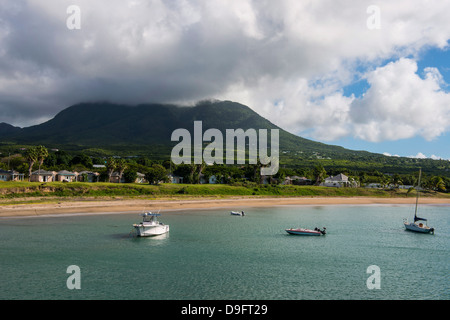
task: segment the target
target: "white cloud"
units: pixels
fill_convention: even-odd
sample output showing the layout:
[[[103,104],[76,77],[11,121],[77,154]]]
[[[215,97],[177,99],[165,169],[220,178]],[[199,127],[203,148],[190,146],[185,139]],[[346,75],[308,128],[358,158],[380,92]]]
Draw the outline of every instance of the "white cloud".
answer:
[[[419,152],[414,156],[409,156],[409,158],[425,159],[427,158],[427,156],[421,152]]]
[[[400,156],[396,154],[394,155],[391,154],[387,152],[383,152],[383,155],[391,157],[393,156],[394,157],[400,157]]]
[[[428,157],[424,154],[421,152],[419,152],[415,155],[407,156],[410,158],[425,159],[442,160],[450,160],[450,159],[446,159],[439,156],[437,156],[433,154],[429,157]]]
[[[432,140],[448,130],[450,126],[450,95],[441,89],[442,77],[436,68],[426,68],[424,80],[417,73],[417,63],[413,60],[403,58],[365,74],[370,87],[361,99],[355,99],[350,110],[355,137],[374,142],[403,139],[409,138],[419,135],[428,140]]]
[[[256,106],[260,113],[280,126],[293,132],[306,134],[316,139],[330,141],[349,136],[373,142],[404,139],[421,136],[428,140],[433,140],[450,129],[450,94],[444,91],[445,84],[437,68],[425,68],[423,79],[419,76],[416,62],[411,59],[402,58],[363,74],[370,87],[361,98],[345,97],[339,87],[339,81],[323,80],[317,83],[313,83],[304,78],[288,81],[282,78],[274,79],[264,77],[252,88],[239,84],[231,87],[229,95],[225,94],[225,98],[232,94],[238,97],[238,101]],[[284,106],[280,109],[280,100]]]
[[[448,94],[442,90],[446,84],[438,69],[432,68],[417,70],[416,60],[422,49],[429,47],[445,48],[450,37],[450,26],[448,22],[449,2],[410,0],[394,1],[380,0],[381,26],[380,30],[368,30],[366,22],[369,16],[366,10],[374,1],[301,1],[203,0],[145,1],[138,0],[76,1],[81,10],[81,30],[70,31],[66,28],[67,8],[73,1],[50,0],[46,1],[31,0],[26,2],[0,0],[0,11],[9,13],[0,17],[0,106],[2,120],[16,125],[25,124],[53,115],[64,107],[85,100],[109,100],[126,103],[161,102],[190,102],[206,98],[228,99],[246,104],[275,123],[296,133],[306,132],[311,137],[329,141],[348,136],[353,136],[370,141],[392,140],[419,135],[431,140],[449,129]],[[362,77],[372,86],[362,98],[345,97],[341,88]],[[387,58],[395,62],[382,66]]]

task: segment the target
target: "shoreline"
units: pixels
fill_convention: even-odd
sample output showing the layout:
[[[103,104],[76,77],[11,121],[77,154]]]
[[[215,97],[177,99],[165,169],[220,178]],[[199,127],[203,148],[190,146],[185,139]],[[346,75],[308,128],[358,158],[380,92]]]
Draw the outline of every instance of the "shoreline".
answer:
[[[382,204],[389,205],[413,205],[415,202],[413,198],[385,198],[363,197],[292,197],[288,198],[266,197],[251,198],[241,197],[234,197],[225,199],[207,198],[170,199],[152,200],[132,199],[122,200],[66,201],[55,203],[47,203],[13,204],[0,206],[0,217],[53,216],[63,214],[83,214],[108,213],[140,213],[145,210],[150,211],[174,211],[200,209],[227,208],[232,208],[232,210],[240,210],[250,207],[264,207],[288,205],[373,205],[378,205]],[[450,205],[450,199],[440,198],[423,198],[419,201],[421,205]]]

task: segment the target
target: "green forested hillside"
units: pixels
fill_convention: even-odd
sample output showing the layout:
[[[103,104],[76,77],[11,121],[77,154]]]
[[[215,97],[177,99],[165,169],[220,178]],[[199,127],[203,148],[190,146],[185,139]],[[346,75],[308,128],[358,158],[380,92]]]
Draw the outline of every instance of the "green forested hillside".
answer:
[[[216,128],[225,133],[225,129],[280,129],[280,167],[295,168],[311,168],[320,163],[327,169],[338,170],[367,171],[376,170],[387,173],[405,173],[416,172],[420,166],[424,172],[434,175],[450,176],[450,161],[425,159],[415,159],[400,157],[390,157],[364,151],[356,151],[312,141],[292,134],[276,126],[246,106],[231,101],[203,101],[192,107],[156,104],[145,104],[130,106],[105,102],[82,103],[66,108],[50,120],[42,124],[24,128],[17,128],[4,123],[0,124],[0,151],[4,155],[15,152],[21,148],[34,145],[43,145],[50,149],[55,148],[74,154],[83,153],[95,157],[114,156],[141,156],[156,160],[166,160],[170,158],[170,153],[176,142],[171,142],[171,134],[175,129],[184,128],[193,133],[193,122],[202,120],[203,124],[203,132],[210,128]]]

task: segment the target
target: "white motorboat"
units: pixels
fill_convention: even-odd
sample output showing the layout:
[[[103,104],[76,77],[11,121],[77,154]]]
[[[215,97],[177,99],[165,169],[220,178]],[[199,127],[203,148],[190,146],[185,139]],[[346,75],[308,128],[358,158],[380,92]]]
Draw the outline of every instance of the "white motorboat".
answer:
[[[424,233],[429,233],[434,234],[434,228],[428,226],[427,223],[427,219],[418,217],[417,214],[419,195],[419,191],[421,176],[421,171],[420,169],[419,176],[418,185],[416,199],[415,213],[414,218],[414,222],[410,222],[406,219],[405,218],[403,222],[406,229],[407,230],[415,232]]]
[[[158,213],[147,212],[142,214],[143,218],[142,222],[138,224],[133,224],[133,226],[137,232],[137,235],[141,237],[156,236],[164,234],[169,232],[169,225],[166,225],[158,221],[157,217],[162,215]]]
[[[241,212],[237,211],[231,211],[231,215],[238,216],[245,216],[245,215],[244,211],[239,211]]]
[[[314,230],[303,228],[295,228],[285,229],[286,232],[293,235],[297,235],[316,236],[325,235],[326,233],[326,229],[324,226],[323,230],[320,229],[316,227]]]

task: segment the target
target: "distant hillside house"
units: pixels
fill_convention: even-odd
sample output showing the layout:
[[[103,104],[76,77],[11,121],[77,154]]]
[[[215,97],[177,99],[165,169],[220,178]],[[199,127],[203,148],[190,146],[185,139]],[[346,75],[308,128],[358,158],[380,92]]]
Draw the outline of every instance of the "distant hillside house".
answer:
[[[23,181],[24,179],[24,174],[22,174],[16,171],[12,170],[6,170],[0,169],[0,181]]]
[[[398,188],[401,189],[408,189],[413,188],[416,186],[410,185],[399,185]]]
[[[135,183],[148,183],[148,182],[145,178],[145,174],[138,172],[137,173],[137,177],[135,181]]]
[[[379,183],[369,183],[365,185],[365,188],[382,188],[382,185]]]
[[[291,176],[287,176],[284,181],[283,184],[286,185],[309,185],[311,184],[311,180],[306,178],[307,177]]]
[[[96,172],[86,171],[80,171],[78,175],[78,181],[83,182],[98,182],[100,174]]]
[[[320,185],[322,186],[331,187],[349,187],[353,186],[353,183],[349,181],[349,178],[345,175],[341,173],[335,176],[330,176],[325,179]]]
[[[275,184],[277,183],[277,179],[275,178],[271,175],[265,176],[267,175],[263,175],[261,176],[260,177],[260,183],[263,184]]]
[[[175,175],[170,174],[168,175],[169,181],[170,183],[174,183],[179,184],[183,183],[183,177]]]
[[[113,172],[112,174],[109,182],[116,183],[125,183],[125,179],[123,174],[120,180],[119,182],[119,172]]]
[[[56,181],[67,182],[72,182],[77,181],[78,173],[76,172],[72,172],[65,170],[60,170],[62,171],[58,171],[56,175]]]
[[[57,174],[55,171],[37,170],[31,173],[30,181],[35,182],[51,182],[55,181],[56,175]]]
[[[218,183],[218,179],[216,175],[207,176],[203,174],[201,174],[199,180],[200,184],[216,184]]]
[[[145,178],[145,174],[137,172],[137,177],[134,183],[147,183],[147,181]],[[119,172],[113,172],[111,176],[110,182],[115,183],[119,183]],[[120,183],[126,183],[126,180],[124,174],[123,174],[120,180]]]

